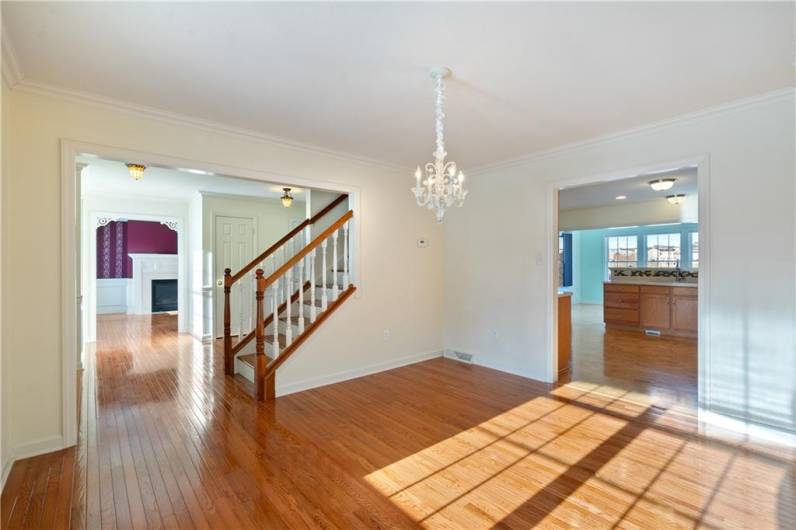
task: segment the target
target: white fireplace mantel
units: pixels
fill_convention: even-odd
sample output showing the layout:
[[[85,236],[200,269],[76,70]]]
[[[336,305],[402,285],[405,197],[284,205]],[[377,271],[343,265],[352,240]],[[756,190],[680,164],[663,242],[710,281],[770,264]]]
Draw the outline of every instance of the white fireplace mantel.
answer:
[[[128,314],[146,314],[151,313],[152,303],[151,297],[152,289],[152,280],[169,279],[178,279],[178,254],[170,254],[130,253],[133,264],[132,279],[128,296]]]

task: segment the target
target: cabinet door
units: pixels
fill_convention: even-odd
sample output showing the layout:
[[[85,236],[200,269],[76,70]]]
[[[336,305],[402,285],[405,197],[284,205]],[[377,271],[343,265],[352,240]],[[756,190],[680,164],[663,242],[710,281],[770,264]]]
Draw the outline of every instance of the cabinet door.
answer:
[[[687,297],[675,296],[672,300],[672,329],[679,331],[697,332],[698,328],[698,298],[694,297]]]
[[[670,329],[670,296],[662,294],[641,294],[640,301],[640,323],[642,327],[657,329]]]

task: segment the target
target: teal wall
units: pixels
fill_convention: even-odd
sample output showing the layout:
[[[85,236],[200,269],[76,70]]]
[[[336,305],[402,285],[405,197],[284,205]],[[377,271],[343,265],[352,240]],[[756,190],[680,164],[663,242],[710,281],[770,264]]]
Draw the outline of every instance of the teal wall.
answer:
[[[639,235],[640,258],[643,264],[646,253],[643,237],[648,234],[673,233],[677,232],[681,233],[681,253],[683,264],[690,264],[690,243],[689,236],[690,232],[698,231],[698,224],[694,223],[674,224],[573,231],[573,303],[603,304],[603,281],[607,279],[608,272],[606,262],[605,238],[609,236],[628,235]]]

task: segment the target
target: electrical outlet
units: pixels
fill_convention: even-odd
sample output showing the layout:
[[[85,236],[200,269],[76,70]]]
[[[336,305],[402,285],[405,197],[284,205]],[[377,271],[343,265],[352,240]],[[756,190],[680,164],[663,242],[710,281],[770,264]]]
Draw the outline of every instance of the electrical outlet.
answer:
[[[384,329],[383,332],[383,340],[385,341],[389,341],[391,337],[391,330],[389,329]]]

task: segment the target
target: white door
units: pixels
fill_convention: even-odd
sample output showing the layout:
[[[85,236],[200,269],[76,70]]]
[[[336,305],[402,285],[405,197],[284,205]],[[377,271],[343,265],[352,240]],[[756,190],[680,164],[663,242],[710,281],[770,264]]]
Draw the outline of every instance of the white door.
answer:
[[[214,321],[215,337],[223,337],[223,322],[224,300],[223,281],[225,268],[230,268],[233,275],[254,258],[254,252],[253,245],[255,232],[253,218],[217,216],[215,220],[214,267],[216,278]],[[245,334],[252,330],[246,328],[253,319],[251,313],[254,306],[253,291],[249,277],[242,279],[234,285],[230,293],[231,309],[231,327],[233,335]]]

